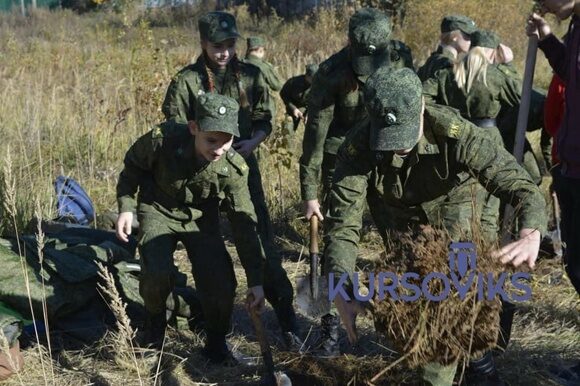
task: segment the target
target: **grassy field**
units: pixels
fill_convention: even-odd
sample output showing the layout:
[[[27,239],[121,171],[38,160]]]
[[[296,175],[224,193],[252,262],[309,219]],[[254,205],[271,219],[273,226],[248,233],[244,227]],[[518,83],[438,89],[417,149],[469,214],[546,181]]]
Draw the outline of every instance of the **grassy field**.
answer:
[[[0,16],[0,159],[3,181],[2,198],[6,204],[7,191],[12,190],[16,201],[0,217],[0,233],[23,230],[36,211],[47,219],[55,216],[52,182],[58,174],[69,175],[81,182],[93,200],[99,213],[116,209],[115,185],[125,151],[134,140],[162,119],[160,107],[172,75],[197,56],[200,50],[196,22],[199,9],[145,11],[129,6],[119,12],[97,12],[80,16],[68,11],[38,11],[25,18],[15,13]],[[500,367],[509,382],[515,385],[552,385],[545,372],[547,366],[564,363],[578,354],[580,343],[580,303],[557,261],[541,262],[533,281],[534,297],[517,312],[512,343]],[[46,349],[36,348],[25,351],[26,368],[6,385],[152,385],[156,378],[147,373],[148,359],[114,356],[120,337],[111,335],[98,345],[75,350],[58,350],[50,355]],[[469,14],[481,26],[495,29],[514,51],[516,65],[522,73],[527,41],[523,31],[531,3],[519,0],[410,0],[404,27],[396,29],[396,35],[413,49],[416,67],[422,63],[437,43],[439,22],[444,14],[452,12]],[[244,35],[259,34],[268,37],[269,57],[284,78],[299,74],[307,63],[319,62],[346,44],[347,15],[341,9],[287,23],[275,17],[265,20],[254,20],[243,7],[236,12],[240,29]],[[298,163],[301,129],[295,138],[285,137],[278,129],[260,149],[265,189],[278,234],[277,240],[286,258],[285,266],[293,280],[307,270],[304,262],[306,226],[299,220]],[[276,351],[276,359],[299,385],[332,385],[361,384],[394,360],[383,339],[374,333],[369,319],[364,319],[358,358],[350,356],[334,361],[318,361]],[[250,384],[258,379],[259,369],[253,366],[233,370],[209,366],[199,356],[201,337],[195,334],[172,331],[167,346],[168,369],[158,376],[162,385],[191,385],[242,381]],[[254,357],[259,356],[259,349],[246,315],[241,306],[245,284],[241,274],[232,341],[236,349]],[[380,384],[409,383],[415,372],[395,367]],[[376,233],[365,235],[361,254],[371,259],[381,251]],[[540,53],[536,73],[536,86],[547,87],[552,72]],[[304,318],[300,322],[305,333],[318,327],[315,321]],[[278,99],[277,127],[284,120],[282,104]],[[272,331],[277,329],[272,313],[266,315]],[[177,261],[187,266],[182,252]],[[239,54],[243,55],[246,44],[240,44]],[[556,29],[561,34],[567,26],[561,25]]]

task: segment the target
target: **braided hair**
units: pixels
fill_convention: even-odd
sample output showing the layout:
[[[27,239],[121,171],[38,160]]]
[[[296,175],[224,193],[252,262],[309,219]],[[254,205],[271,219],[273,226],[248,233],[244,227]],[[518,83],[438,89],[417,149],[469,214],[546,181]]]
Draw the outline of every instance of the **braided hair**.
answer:
[[[239,99],[240,108],[249,108],[250,106],[249,99],[245,90],[243,84],[241,77],[241,71],[237,54],[236,53],[228,64],[228,68],[231,68],[235,77],[239,94]],[[207,83],[204,86],[208,92],[215,92],[215,80],[213,72],[208,65],[209,60],[207,54],[205,50],[203,50],[202,57],[202,65],[205,70]]]

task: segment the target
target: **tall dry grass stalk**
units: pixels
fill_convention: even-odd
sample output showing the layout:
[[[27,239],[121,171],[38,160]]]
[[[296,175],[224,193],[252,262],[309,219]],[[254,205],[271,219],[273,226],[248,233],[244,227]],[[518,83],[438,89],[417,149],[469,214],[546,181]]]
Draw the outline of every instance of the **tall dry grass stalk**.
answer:
[[[45,275],[41,274],[42,296],[42,303],[43,319],[45,326],[45,334],[47,342],[47,345],[52,383],[56,385],[56,379],[54,369],[52,348],[50,332],[50,325],[48,315],[48,311],[46,299]],[[40,203],[37,199],[36,204],[35,218],[38,220],[37,225],[36,239],[37,245],[37,255],[39,259],[40,269],[43,270],[44,258],[45,235],[42,226],[42,212]]]
[[[111,342],[114,348],[115,361],[121,366],[135,370],[140,384],[143,385],[143,380],[141,374],[143,369],[138,360],[136,351],[134,345],[134,340],[136,336],[136,332],[130,324],[130,319],[126,311],[126,304],[122,299],[117,289],[114,277],[106,267],[102,263],[97,261],[96,263],[99,269],[98,273],[103,282],[96,285],[103,298],[108,298],[108,303],[111,310],[116,318],[116,323],[117,331],[111,334],[113,338]]]
[[[44,359],[37,326],[37,321],[33,306],[28,273],[26,258],[22,250],[19,235],[17,202],[16,195],[16,180],[13,175],[13,166],[10,148],[9,148],[4,161],[2,172],[2,203],[4,210],[12,220],[12,225],[18,247],[18,251],[26,289],[34,328],[39,356],[41,360],[41,366],[45,381],[45,385],[48,385],[48,378],[46,374]],[[52,370],[52,362],[51,367]],[[54,372],[53,377],[54,380]]]

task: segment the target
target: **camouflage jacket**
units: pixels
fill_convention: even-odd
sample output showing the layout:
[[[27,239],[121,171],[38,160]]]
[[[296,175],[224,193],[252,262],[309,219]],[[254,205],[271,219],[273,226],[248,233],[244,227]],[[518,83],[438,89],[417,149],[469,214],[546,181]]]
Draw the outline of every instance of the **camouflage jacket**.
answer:
[[[292,115],[294,109],[305,109],[307,105],[307,100],[310,89],[310,84],[307,84],[305,74],[290,78],[284,85],[281,90],[280,95],[285,105],[287,114]]]
[[[449,68],[452,68],[455,58],[450,51],[446,50],[440,45],[437,50],[431,54],[424,64],[419,69],[417,73],[422,82],[426,81],[428,79],[433,77],[438,70]]]
[[[225,208],[231,224],[237,250],[248,277],[249,284],[254,285],[261,283],[261,268],[263,253],[256,231],[257,220],[247,184],[248,168],[242,157],[232,149],[217,161],[208,163],[200,168],[196,166],[194,137],[190,133],[187,125],[179,124],[170,121],[159,125],[136,141],[127,152],[124,161],[124,168],[120,174],[117,186],[117,198],[120,213],[130,211],[135,212],[137,208],[136,194],[139,189],[139,203],[153,206],[161,215],[161,221],[180,221],[188,230],[188,224],[204,215],[203,210],[205,204],[214,200],[225,200],[220,208]]]
[[[375,189],[382,198],[385,211],[389,217],[388,227],[392,230],[404,231],[417,224],[430,224],[447,229],[454,240],[468,235],[464,232],[470,230],[474,214],[472,206],[474,190],[481,186],[517,208],[517,215],[522,227],[533,228],[545,233],[547,225],[544,196],[528,175],[506,150],[492,141],[471,123],[461,118],[457,111],[443,106],[426,106],[424,117],[424,132],[419,142],[405,159],[388,151],[380,161],[369,149],[369,122],[365,121],[351,131],[339,151],[330,199],[329,212],[326,221],[328,227],[325,255],[328,271],[337,274],[354,272],[367,188]]]
[[[544,105],[547,91],[539,88],[533,88],[531,96],[529,116],[527,131],[533,131],[541,129],[544,123]],[[515,134],[515,130],[517,125],[516,114],[513,118],[506,109],[503,109],[498,116],[498,126],[501,132],[512,138]],[[517,90],[522,90],[522,79],[520,75],[512,64],[498,64],[497,67],[504,75],[512,80],[516,84]]]
[[[223,76],[222,84],[216,85],[216,92],[231,97],[240,103],[240,89],[244,90],[248,98],[248,106],[240,106],[239,121],[240,139],[247,139],[252,137],[254,131],[262,129],[268,136],[272,130],[271,120],[272,116],[269,91],[265,80],[258,67],[242,62],[238,62],[240,78],[239,83],[230,65]],[[183,123],[195,119],[195,107],[197,96],[208,91],[207,87],[209,81],[202,56],[200,56],[197,62],[184,68],[174,77],[169,86],[162,107],[162,111],[167,121],[172,120]]]
[[[350,129],[367,116],[363,103],[362,92],[363,81],[356,76],[351,67],[348,46],[323,62],[314,77],[308,99],[308,120],[306,125],[303,143],[303,153],[300,159],[300,171],[301,195],[303,200],[317,199],[318,189],[321,177],[321,166],[324,153],[335,154]],[[408,67],[413,68],[411,50],[401,42],[391,40],[391,67],[396,68]]]
[[[245,57],[244,62],[251,64],[259,68],[263,75],[265,80],[269,87],[273,91],[280,91],[282,87],[282,81],[279,75],[273,65],[252,55]]]
[[[482,81],[474,80],[469,93],[459,88],[455,80],[453,69],[444,69],[437,72],[434,77],[426,80],[423,84],[423,92],[428,102],[454,107],[459,110],[462,116],[469,120],[491,118],[496,118],[502,108],[510,108],[519,105],[521,97],[521,89],[515,80],[507,76],[494,65],[488,65],[486,73],[486,84]]]

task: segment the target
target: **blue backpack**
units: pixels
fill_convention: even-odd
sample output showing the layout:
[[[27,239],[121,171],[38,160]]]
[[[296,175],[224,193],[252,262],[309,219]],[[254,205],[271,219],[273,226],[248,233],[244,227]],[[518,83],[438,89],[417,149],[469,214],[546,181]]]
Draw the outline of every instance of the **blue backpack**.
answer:
[[[88,195],[80,185],[73,179],[69,177],[59,176],[55,180],[54,185],[57,197],[57,210],[58,216],[57,221],[71,222],[82,225],[87,225],[93,221],[95,214],[94,207],[92,202]]]

